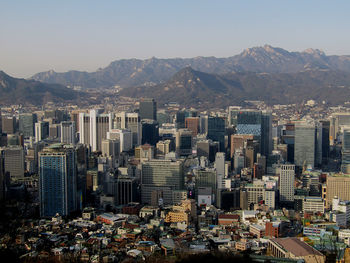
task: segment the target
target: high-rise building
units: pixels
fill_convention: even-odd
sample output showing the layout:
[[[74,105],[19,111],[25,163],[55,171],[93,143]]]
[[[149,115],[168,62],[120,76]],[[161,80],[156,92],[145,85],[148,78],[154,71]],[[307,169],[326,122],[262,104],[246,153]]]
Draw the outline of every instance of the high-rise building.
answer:
[[[187,156],[192,154],[192,133],[190,130],[184,129],[179,129],[176,133],[176,152],[181,156]]]
[[[159,140],[159,127],[158,122],[151,119],[143,119],[141,122],[142,132],[142,136],[141,143],[144,144],[149,144],[155,146],[156,144]]]
[[[350,174],[350,129],[345,129],[343,130],[342,149],[342,159],[341,170],[343,173]]]
[[[327,162],[330,152],[330,138],[329,140],[330,134],[330,121],[328,120],[321,120],[320,122],[322,126],[322,160],[323,162]]]
[[[207,135],[208,139],[210,139],[214,141],[218,141],[220,146],[220,151],[223,152],[225,151],[225,121],[223,118],[219,117],[214,117],[210,116],[209,118],[208,116],[208,126]]]
[[[40,215],[43,217],[51,217],[57,214],[64,216],[66,216],[77,209],[77,185],[76,162],[76,154],[74,149],[72,146],[60,144],[56,144],[42,150],[39,154],[39,188],[40,210]]]
[[[159,157],[163,157],[170,152],[173,151],[172,143],[171,140],[163,140],[165,141],[161,141],[157,142],[156,147],[156,156]]]
[[[253,135],[255,139],[259,142],[260,146],[258,152],[266,156],[270,154],[272,150],[272,120],[271,113],[267,111],[249,110],[240,110],[237,114],[237,134],[245,134],[249,135],[249,134]]]
[[[338,137],[343,126],[349,126],[350,124],[350,113],[346,112],[341,112],[343,113],[336,113],[330,117],[330,137],[329,135],[330,141],[330,145],[334,145],[335,141],[337,141]]]
[[[325,199],[326,203],[326,207],[329,208],[332,204],[332,199],[336,197],[342,200],[350,200],[350,176],[347,174],[336,174],[328,176],[327,175],[326,185],[323,189],[322,198]]]
[[[139,201],[138,194],[137,183],[135,178],[132,178],[124,176],[119,176],[116,180],[115,186],[116,188],[114,192],[115,192],[115,200],[117,205],[123,205],[128,204],[132,202],[136,202]]]
[[[0,110],[0,134],[2,134],[2,116],[1,107]]]
[[[127,129],[112,129],[108,132],[107,133],[107,139],[118,140],[120,143],[120,152],[124,152],[128,151],[132,149],[132,142],[133,140],[131,131]]]
[[[35,135],[35,130],[34,128],[37,121],[37,115],[35,114],[30,113],[26,113],[24,114],[20,114],[19,117],[19,132],[23,134],[24,137],[34,137]]]
[[[133,146],[140,145],[141,143],[141,127],[140,118],[138,113],[123,112],[119,112],[113,115],[113,128],[116,129],[128,129],[132,132],[133,138]]]
[[[310,122],[303,121],[295,122],[295,134],[294,157],[294,161],[295,165],[299,166],[310,165],[314,167],[316,163],[316,153],[317,135],[317,131],[314,123]]]
[[[5,195],[5,178],[4,161],[3,154],[1,150],[0,151],[0,201],[1,203],[4,199]],[[1,109],[0,111],[0,116],[1,114]]]
[[[102,140],[107,139],[107,132],[112,129],[112,114],[102,114],[102,109],[94,109],[90,110],[89,114],[84,113],[80,113],[79,118],[80,143],[86,144],[91,146],[92,151],[101,151],[102,144]]]
[[[197,135],[199,132],[199,119],[200,121],[199,117],[189,117],[185,119],[185,128],[188,128],[186,129],[191,130],[193,137],[197,136]]]
[[[40,121],[36,123],[35,124],[35,142],[38,142],[43,140],[49,137],[49,122],[44,121]]]
[[[167,160],[153,159],[153,160],[142,162],[141,190],[142,202],[148,204],[152,203],[151,202],[152,191],[163,191],[163,198],[164,204],[172,204],[173,192],[175,190],[182,190],[184,186],[183,162],[179,160],[175,161],[171,160]]]
[[[56,123],[50,123],[49,126],[49,138],[52,139],[60,139],[61,135],[61,125]]]
[[[228,110],[228,125],[231,126],[236,126],[237,124],[237,116],[241,110],[241,107],[237,106],[229,106],[227,112]]]
[[[76,129],[75,122],[71,121],[64,121],[60,123],[61,131],[61,143],[70,144],[75,145],[76,141]]]
[[[147,119],[157,120],[157,105],[156,101],[152,98],[144,98],[140,100],[139,108],[140,120]]]
[[[106,157],[111,156],[116,158],[119,156],[120,150],[120,141],[116,139],[106,139],[102,141],[102,155]]]
[[[226,174],[225,163],[225,153],[221,152],[217,152],[219,153],[216,153],[215,164],[217,179],[217,189],[221,189],[225,188],[224,185],[224,179]]]
[[[4,166],[5,173],[9,173],[11,180],[23,179],[24,175],[24,163],[25,165],[24,158],[24,152],[22,147],[20,146],[9,146],[11,147],[7,147],[3,148]]]
[[[3,116],[2,119],[2,132],[8,134],[14,134],[16,131],[16,119],[15,117]]]
[[[281,202],[293,202],[294,200],[294,189],[295,169],[295,165],[291,164],[282,164],[280,168],[280,179],[279,183],[280,199]]]
[[[214,142],[211,140],[200,140],[199,142],[198,140],[196,145],[197,151],[197,156],[199,157],[203,156],[207,158],[210,162],[214,162],[215,160],[216,153],[219,152],[219,142]]]

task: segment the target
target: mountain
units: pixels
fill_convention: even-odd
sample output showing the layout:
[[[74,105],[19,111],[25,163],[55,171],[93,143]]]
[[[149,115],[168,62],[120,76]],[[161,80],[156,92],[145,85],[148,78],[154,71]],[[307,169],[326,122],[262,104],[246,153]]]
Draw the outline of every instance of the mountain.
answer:
[[[350,96],[350,73],[346,72],[325,70],[310,70],[294,73],[264,73],[244,72],[230,73],[219,75],[200,72],[188,67],[177,72],[168,82],[151,87],[131,87],[120,91],[120,96],[141,97],[153,97],[161,104],[175,101],[184,106],[196,106],[200,108],[221,107],[232,105],[241,105],[246,100],[262,100],[270,104],[299,103],[304,100],[313,99],[321,102],[322,101],[335,105],[349,100]]]
[[[58,102],[73,101],[79,101],[80,98],[84,98],[85,95],[83,93],[79,93],[62,85],[58,84],[48,84],[33,80],[29,80],[14,78],[8,75],[4,72],[0,70],[0,104],[5,104],[42,105],[50,101]]]
[[[255,47],[244,50],[242,53],[228,58],[205,57],[162,59],[152,58],[144,60],[134,59],[128,59],[116,60],[106,67],[94,72],[71,71],[60,73],[50,71],[39,73],[33,76],[32,79],[39,81],[51,83],[57,83],[68,86],[80,86],[84,88],[95,88],[112,87],[116,85],[123,87],[146,86],[153,86],[167,81],[177,72],[186,67],[191,67],[195,70],[207,73],[216,74],[223,74],[235,72],[279,73],[296,73],[301,71],[314,70],[321,70],[328,69],[332,71],[341,71],[350,72],[350,56],[328,56],[323,52],[317,49],[308,49],[302,52],[290,52],[281,48],[266,45],[262,47]]]

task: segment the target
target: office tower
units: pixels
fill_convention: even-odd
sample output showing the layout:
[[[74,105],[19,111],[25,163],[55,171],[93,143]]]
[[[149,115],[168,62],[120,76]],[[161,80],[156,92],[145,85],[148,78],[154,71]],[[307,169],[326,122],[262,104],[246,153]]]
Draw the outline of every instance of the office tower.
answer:
[[[34,128],[37,121],[37,114],[27,113],[25,114],[20,114],[19,117],[19,132],[23,134],[24,137],[34,137],[35,135],[35,130]]]
[[[271,113],[267,111],[249,110],[242,110],[237,113],[237,134],[247,134],[253,135],[256,140],[260,143],[260,149],[257,151],[266,156],[267,156],[271,153],[272,149],[272,118]]]
[[[92,151],[101,151],[102,144],[102,140],[107,139],[107,132],[112,129],[112,114],[102,114],[103,110],[99,109],[90,110],[89,114],[85,113],[80,113],[79,118],[80,143],[86,144],[91,146]]]
[[[112,129],[108,132],[107,133],[107,139],[119,140],[120,144],[120,152],[124,152],[128,151],[132,149],[132,142],[133,140],[132,133],[130,130],[124,129]]]
[[[240,111],[241,111],[241,107],[237,106],[229,106],[227,111],[228,115],[228,126],[236,126],[237,124],[237,116]]]
[[[38,142],[43,140],[47,138],[48,138],[49,134],[49,122],[44,121],[40,121],[36,123],[35,124],[35,142]]]
[[[281,138],[281,143],[287,145],[287,161],[290,163],[294,163],[294,159],[295,141],[295,124],[293,123],[288,123],[284,125],[281,132],[282,133]]]
[[[57,214],[57,213],[62,216],[66,216],[77,209],[77,193],[76,154],[72,146],[60,144],[56,144],[46,148],[41,152],[39,154],[39,187],[40,213],[41,217],[51,217]]]
[[[142,137],[141,143],[144,144],[149,144],[155,146],[159,139],[159,127],[158,122],[150,119],[144,119],[141,121]]]
[[[106,157],[111,156],[117,158],[119,157],[120,149],[120,141],[116,139],[106,139],[102,141],[102,155]]]
[[[49,124],[49,138],[52,139],[60,139],[61,135],[61,128],[60,124]]]
[[[153,191],[163,191],[163,198],[164,204],[172,204],[173,202],[172,198],[174,190],[183,190],[184,185],[183,162],[179,160],[175,161],[171,160],[162,160],[154,159],[152,160],[143,162],[141,165],[142,176],[141,177],[141,193],[142,197],[141,199],[143,203],[147,204],[151,204],[151,196]]]
[[[61,133],[61,143],[75,145],[76,141],[76,129],[75,122],[71,121],[64,121],[60,123]]]
[[[137,202],[139,198],[138,195],[137,182],[135,178],[131,178],[126,176],[120,176],[116,179],[115,192],[115,200],[117,205],[123,205],[128,204],[132,202]]]
[[[320,122],[322,126],[322,160],[323,162],[327,162],[329,157],[330,149],[330,139],[329,141],[330,133],[330,121],[328,120],[321,120]]]
[[[0,134],[2,134],[2,116],[1,107],[0,110]]]
[[[248,206],[252,207],[255,204],[257,204],[264,200],[265,195],[265,191],[264,182],[261,180],[254,180],[253,183],[246,184],[245,188],[247,192],[248,196]]]
[[[330,141],[330,145],[334,145],[334,144],[338,139],[338,137],[343,126],[349,126],[350,124],[350,113],[346,112],[342,112],[344,113],[337,113],[333,114],[330,118],[330,137],[329,135]]]
[[[280,168],[280,180],[279,185],[280,197],[280,201],[283,202],[290,202],[294,201],[294,187],[295,169],[295,165],[289,164],[282,164]]]
[[[317,135],[315,125],[314,123],[303,121],[295,122],[295,134],[294,157],[294,164],[301,167],[305,165],[310,165],[314,167],[316,163],[316,151]]]
[[[176,128],[181,129],[181,128],[185,128],[185,126],[186,112],[184,111],[177,111],[176,114]]]
[[[199,122],[200,128],[200,133],[202,134],[206,134],[207,136],[208,130],[208,118],[210,118],[206,115],[202,115],[198,118],[200,118]]]
[[[199,117],[189,117],[185,119],[185,128],[188,128],[186,129],[191,130],[193,137],[197,136],[197,135],[199,132],[199,119],[200,121]]]
[[[176,151],[178,155],[183,156],[187,156],[192,154],[192,133],[190,130],[184,129],[179,129],[176,133]]]
[[[260,152],[261,154],[267,157],[271,154],[272,150],[272,115],[270,111],[262,111],[261,115],[262,117],[261,139],[260,148]]]
[[[14,117],[3,116],[2,119],[2,132],[8,134],[14,134],[16,131],[16,118]]]
[[[156,147],[156,156],[159,157],[163,157],[170,152],[174,150],[173,148],[172,141],[170,140],[163,140],[165,141],[161,141],[157,142]]]
[[[246,160],[243,149],[236,149],[233,159],[234,159],[234,169],[236,174],[238,174],[242,171],[240,170],[245,167],[245,158]]]
[[[157,120],[160,126],[165,123],[171,123],[172,121],[171,122],[171,117],[169,113],[165,110],[158,110],[157,113]]]
[[[141,143],[141,127],[140,118],[138,113],[119,112],[113,115],[113,128],[116,129],[128,129],[132,132],[133,138],[133,146],[140,145]]]
[[[139,108],[140,120],[147,119],[157,120],[157,104],[155,100],[151,98],[144,98],[140,100]]]
[[[199,169],[194,169],[193,171],[195,178],[195,185],[196,193],[198,193],[199,188],[206,187],[210,187],[211,189],[211,193],[215,195],[217,194],[217,185],[218,187],[217,175],[216,170],[213,168],[197,168]]]
[[[215,160],[216,153],[219,152],[219,142],[214,142],[211,140],[200,140],[199,142],[198,140],[196,145],[197,151],[197,156],[199,157],[203,156],[207,158],[210,162],[214,162]]]
[[[219,153],[216,153],[215,164],[217,179],[217,189],[221,189],[225,188],[224,180],[226,176],[225,162],[225,153],[221,152],[217,152]]]
[[[67,116],[68,117],[66,112],[56,109],[52,110],[46,110],[44,113],[44,119],[52,119],[53,123],[59,124],[60,122],[65,121],[67,120]]]
[[[208,131],[207,135],[208,139],[210,139],[214,141],[218,141],[220,146],[219,150],[223,152],[225,151],[225,121],[223,118],[217,117],[210,117],[212,116],[208,117]]]
[[[350,130],[349,128],[343,130],[342,147],[342,157],[341,170],[343,173],[350,174]]]
[[[234,134],[230,136],[231,138],[231,145],[230,150],[231,158],[232,158],[234,154],[237,149],[241,148],[243,149],[245,145],[248,140],[252,140],[254,139],[254,135],[250,134]]]
[[[15,134],[8,134],[7,137],[7,145],[10,146],[22,146],[23,148],[24,142],[23,135]]]
[[[20,146],[10,146],[12,147],[7,147],[3,148],[4,166],[5,173],[9,173],[11,180],[23,179],[24,175],[24,152],[22,147]]]

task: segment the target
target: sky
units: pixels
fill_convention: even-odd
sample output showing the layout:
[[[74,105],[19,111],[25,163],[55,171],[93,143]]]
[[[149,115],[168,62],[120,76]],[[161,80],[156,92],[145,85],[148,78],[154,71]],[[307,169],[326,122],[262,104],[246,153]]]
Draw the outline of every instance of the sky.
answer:
[[[350,36],[349,32],[350,20],[350,1],[346,0],[331,1],[327,0],[226,0],[168,0],[102,0],[98,1],[79,0],[0,0],[0,69],[13,76],[27,78],[38,72],[53,70],[60,72],[71,70],[93,71],[105,67],[114,60],[132,58],[146,59],[152,57],[165,58],[207,56],[226,57],[238,54],[247,48],[267,44],[293,51],[300,51],[310,48],[317,48],[325,51],[327,55],[350,55]]]

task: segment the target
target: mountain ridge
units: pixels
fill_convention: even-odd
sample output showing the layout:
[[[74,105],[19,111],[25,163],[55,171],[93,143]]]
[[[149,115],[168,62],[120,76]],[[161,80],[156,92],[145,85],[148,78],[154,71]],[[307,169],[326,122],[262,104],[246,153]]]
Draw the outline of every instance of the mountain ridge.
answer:
[[[207,73],[214,74],[224,74],[232,72],[287,73],[294,73],[311,69],[327,69],[337,71],[337,70],[350,72],[350,56],[345,55],[341,56],[332,55],[328,56],[322,51],[318,49],[309,49],[299,52],[293,51],[291,52],[281,48],[265,45],[260,47],[254,47],[243,50],[240,54],[224,58],[210,57],[205,57],[201,56],[192,58],[160,58],[152,57],[148,59],[122,59],[113,61],[106,67],[93,72],[79,71],[75,70],[59,73],[52,70],[35,74],[32,78],[38,81],[50,83],[58,83],[67,86],[80,86],[84,88],[104,88],[118,86],[125,88],[137,86],[153,86],[167,81],[177,72],[183,68],[189,66],[196,70]]]

